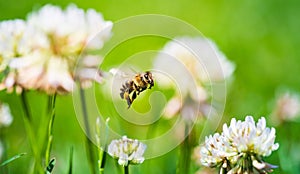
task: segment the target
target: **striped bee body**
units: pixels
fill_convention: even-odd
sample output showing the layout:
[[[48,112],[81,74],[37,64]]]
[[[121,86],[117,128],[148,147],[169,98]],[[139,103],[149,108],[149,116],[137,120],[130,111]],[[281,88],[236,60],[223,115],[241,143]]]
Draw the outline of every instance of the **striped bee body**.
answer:
[[[140,73],[135,75],[135,77],[131,80],[127,81],[124,85],[123,83],[121,90],[120,95],[121,98],[126,100],[128,105],[128,107],[129,109],[131,105],[138,95],[142,92],[147,89],[151,89],[154,85],[154,81],[152,75],[152,73],[148,71],[144,72],[146,73]]]

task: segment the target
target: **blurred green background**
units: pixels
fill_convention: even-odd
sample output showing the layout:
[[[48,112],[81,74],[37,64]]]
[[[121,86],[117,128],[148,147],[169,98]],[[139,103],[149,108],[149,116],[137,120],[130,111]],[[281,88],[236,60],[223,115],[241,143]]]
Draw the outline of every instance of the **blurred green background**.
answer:
[[[247,115],[252,115],[256,118],[266,116],[268,121],[274,105],[274,100],[277,93],[282,90],[290,90],[299,93],[300,87],[299,75],[300,71],[300,31],[300,0],[294,0],[247,0],[243,1],[237,0],[218,1],[202,0],[182,0],[178,1],[170,0],[130,0],[126,1],[116,0],[107,0],[69,1],[65,0],[53,1],[38,0],[8,1],[0,0],[0,20],[23,18],[31,11],[49,3],[64,7],[73,2],[79,7],[84,9],[93,8],[102,14],[106,20],[117,21],[126,17],[141,14],[162,14],[172,16],[188,22],[214,41],[230,60],[237,65],[232,83],[228,87],[228,96],[223,121],[228,122],[233,117],[242,119]],[[67,173],[68,156],[70,147],[74,145],[74,173],[89,173],[88,165],[85,159],[84,134],[76,120],[71,96],[58,96],[57,101],[57,111],[54,128],[54,141],[52,155],[56,157],[57,163],[54,173]],[[27,155],[9,164],[9,173],[21,173],[28,169],[31,158],[22,118],[22,111],[18,96],[1,92],[0,99],[10,104],[14,118],[14,122],[9,128],[3,129],[1,133],[5,138],[8,147],[7,156],[11,156],[23,152],[28,152]],[[299,136],[300,124],[296,122],[289,122],[277,128],[277,140],[280,144],[279,150],[274,152],[266,161],[281,166],[273,173],[300,173],[300,161],[299,157],[300,151]],[[147,161],[140,166],[131,167],[133,171],[143,173],[147,170],[147,173],[175,173],[177,148],[164,156]],[[28,96],[33,113],[38,124],[39,114],[45,112],[47,96],[31,91]],[[146,42],[132,45],[131,48],[121,50],[125,56],[132,54],[129,50],[148,50],[145,48],[159,48],[163,46],[165,41],[159,42]],[[114,163],[109,162],[108,169]],[[115,173],[118,171],[111,171],[106,173]],[[115,55],[116,62],[120,61]],[[270,122],[268,126],[274,126]]]

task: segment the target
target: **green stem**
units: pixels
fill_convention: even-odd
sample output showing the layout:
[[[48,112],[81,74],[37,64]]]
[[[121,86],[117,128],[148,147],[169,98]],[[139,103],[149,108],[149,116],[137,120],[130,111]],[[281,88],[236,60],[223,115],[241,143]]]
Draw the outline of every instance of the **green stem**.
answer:
[[[87,137],[90,137],[91,133],[90,132],[90,128],[88,120],[88,115],[86,103],[85,94],[84,90],[81,87],[80,89],[80,96],[82,109],[84,122],[85,129]]]
[[[83,89],[81,87],[79,91],[80,93],[81,104],[83,115],[83,119],[85,128],[86,136],[86,149],[89,162],[90,169],[92,170],[92,173],[96,174],[95,161],[94,157],[93,152],[94,145],[93,144],[89,138],[91,136],[89,123],[88,120],[88,115],[86,103],[85,94]]]
[[[129,165],[125,165],[124,168],[124,174],[129,174]]]
[[[52,104],[53,96],[52,95],[48,95],[47,99],[48,97],[47,106],[47,114],[51,113],[52,108]]]
[[[37,173],[41,173],[42,174],[44,172],[43,170],[41,157],[39,153],[39,149],[35,136],[35,132],[32,121],[32,117],[30,112],[28,103],[26,97],[26,91],[23,91],[21,94],[21,104],[24,112],[24,116],[23,118],[25,130],[28,137],[29,143],[33,154],[35,159],[34,164],[34,171],[31,172],[35,174]]]
[[[188,124],[186,122],[185,127],[185,134],[186,136],[181,146],[180,153],[180,160],[178,162],[177,170],[177,174],[188,173],[189,173],[191,158],[191,151],[192,147],[191,146],[191,142],[190,142],[192,137],[191,136],[190,132],[190,128]]]
[[[47,128],[46,144],[45,157],[45,166],[47,166],[50,160],[51,148],[52,148],[53,136],[53,128],[55,116],[55,110],[56,96],[56,92],[53,96],[49,96],[48,105],[48,113],[50,116]]]
[[[107,148],[107,143],[109,131],[108,121],[109,123],[110,118],[107,118],[105,122],[105,130],[104,143],[103,141],[104,145],[104,146],[103,150],[101,147],[100,136],[101,136],[100,131],[101,133],[100,127],[101,123],[100,125],[100,119],[99,122],[97,125],[97,134],[98,138],[99,154],[99,172],[102,173],[104,172],[104,169],[106,160],[107,152],[106,154]]]
[[[24,114],[26,118],[30,123],[32,119],[31,116],[29,109],[29,106],[27,102],[26,96],[26,92],[24,90],[21,94],[21,101],[24,112]]]

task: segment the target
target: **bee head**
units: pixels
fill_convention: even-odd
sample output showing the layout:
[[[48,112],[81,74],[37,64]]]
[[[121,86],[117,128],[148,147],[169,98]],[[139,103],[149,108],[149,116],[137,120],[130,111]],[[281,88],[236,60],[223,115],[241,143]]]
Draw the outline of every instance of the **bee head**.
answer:
[[[153,80],[152,73],[148,71],[146,71],[143,75],[143,77],[147,83],[152,84],[153,84]]]

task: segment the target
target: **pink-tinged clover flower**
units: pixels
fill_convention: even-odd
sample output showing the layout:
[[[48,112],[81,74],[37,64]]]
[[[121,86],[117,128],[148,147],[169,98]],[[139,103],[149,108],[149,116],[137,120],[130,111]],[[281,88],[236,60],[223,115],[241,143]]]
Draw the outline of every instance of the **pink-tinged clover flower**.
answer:
[[[101,14],[92,9],[85,11],[73,5],[69,5],[64,11],[59,7],[51,5],[46,5],[39,10],[30,14],[24,24],[22,32],[13,31],[14,35],[10,40],[15,40],[13,48],[14,53],[9,55],[0,49],[0,55],[5,54],[5,58],[1,63],[1,69],[9,69],[7,74],[1,81],[0,88],[12,91],[14,87],[17,87],[17,92],[27,89],[41,90],[49,94],[56,93],[70,93],[77,79],[82,87],[89,87],[93,81],[100,82],[103,80],[98,66],[101,61],[101,57],[90,53],[93,50],[98,50],[102,48],[105,41],[107,41],[111,34],[112,22],[104,20]],[[5,34],[5,30],[9,30],[9,27],[4,27],[0,31],[0,35]],[[18,30],[22,27],[14,27]],[[2,41],[0,37],[0,47]]]

